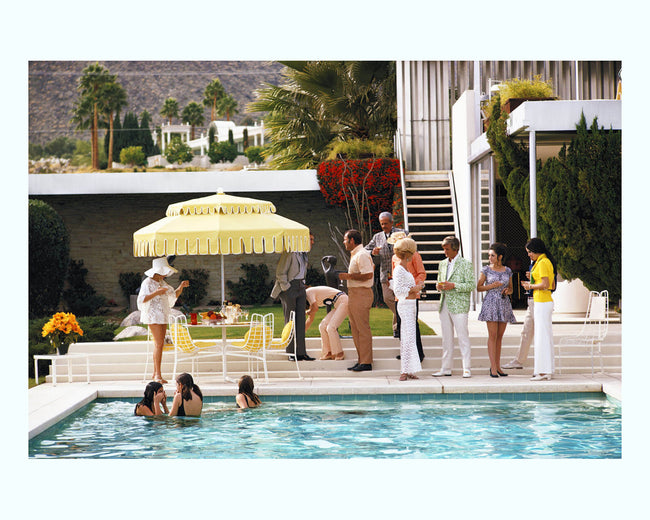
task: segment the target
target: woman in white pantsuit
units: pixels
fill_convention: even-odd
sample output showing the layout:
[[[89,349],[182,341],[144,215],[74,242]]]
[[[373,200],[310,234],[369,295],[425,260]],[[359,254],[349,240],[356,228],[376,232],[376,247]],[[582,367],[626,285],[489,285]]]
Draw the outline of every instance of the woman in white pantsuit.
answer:
[[[555,261],[541,239],[533,238],[525,245],[529,257],[534,263],[530,273],[530,281],[521,281],[522,287],[527,290],[533,290],[534,308],[534,373],[531,381],[551,380],[554,369],[554,351],[552,325],[553,300],[551,294],[555,288],[556,270]]]

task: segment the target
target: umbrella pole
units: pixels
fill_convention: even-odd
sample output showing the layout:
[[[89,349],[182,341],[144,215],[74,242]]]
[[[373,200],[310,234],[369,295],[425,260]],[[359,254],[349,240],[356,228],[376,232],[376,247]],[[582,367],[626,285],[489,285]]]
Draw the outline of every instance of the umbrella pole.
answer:
[[[221,302],[225,301],[225,283],[224,264],[224,257],[222,253],[221,258]]]

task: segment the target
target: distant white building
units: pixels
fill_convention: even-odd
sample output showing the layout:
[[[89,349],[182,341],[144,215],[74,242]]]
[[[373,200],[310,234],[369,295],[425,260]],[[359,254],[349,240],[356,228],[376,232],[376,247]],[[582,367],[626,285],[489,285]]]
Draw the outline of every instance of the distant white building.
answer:
[[[162,140],[162,152],[164,155],[166,146],[170,143],[173,134],[180,134],[182,141],[189,145],[193,151],[199,150],[201,155],[206,155],[209,147],[208,138],[210,127],[214,127],[215,131],[215,142],[224,142],[229,140],[229,131],[232,131],[234,143],[235,143],[239,152],[244,152],[244,131],[246,130],[248,134],[248,144],[251,146],[263,146],[265,141],[265,129],[263,121],[258,125],[256,122],[254,126],[238,126],[232,121],[211,121],[206,132],[201,134],[199,138],[192,140],[190,138],[190,132],[191,128],[189,124],[164,124],[161,126]]]

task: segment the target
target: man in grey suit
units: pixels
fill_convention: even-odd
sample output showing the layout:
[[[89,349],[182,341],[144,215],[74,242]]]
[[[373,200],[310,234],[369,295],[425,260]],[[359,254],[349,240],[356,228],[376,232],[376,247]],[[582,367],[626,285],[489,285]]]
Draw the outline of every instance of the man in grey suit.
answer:
[[[296,352],[293,352],[293,341],[287,346],[286,351],[295,355],[298,360],[310,361],[316,359],[306,355],[305,334],[305,327],[306,295],[305,278],[308,265],[307,253],[295,252],[286,252],[282,253],[276,269],[276,280],[270,296],[274,299],[280,298],[283,308],[285,324],[289,321],[291,311],[295,311]],[[310,234],[311,245],[314,241],[314,235]]]
[[[399,330],[397,327],[397,316],[395,295],[389,285],[390,277],[392,273],[392,266],[393,246],[387,242],[388,238],[394,233],[403,232],[403,229],[393,227],[393,215],[389,212],[381,212],[378,218],[382,231],[374,235],[370,241],[365,247],[374,256],[379,256],[380,264],[380,278],[383,300],[394,316],[392,325],[394,337],[399,337]]]

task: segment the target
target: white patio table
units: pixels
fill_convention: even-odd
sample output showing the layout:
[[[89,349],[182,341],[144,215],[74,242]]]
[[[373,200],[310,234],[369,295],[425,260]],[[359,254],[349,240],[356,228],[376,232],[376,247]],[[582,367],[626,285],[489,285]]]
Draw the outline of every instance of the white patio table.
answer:
[[[223,378],[224,382],[230,382],[237,383],[234,379],[228,377],[227,372],[227,349],[228,345],[227,336],[227,328],[246,327],[246,328],[250,327],[250,321],[238,321],[231,323],[227,323],[226,320],[210,320],[208,321],[202,321],[196,325],[192,325],[188,324],[188,327],[212,327],[221,329],[222,368]],[[215,346],[219,346],[218,338]]]
[[[33,355],[34,361],[36,385],[38,382],[38,359],[52,360],[52,382],[55,387],[57,383],[57,373],[56,368],[57,364],[57,360],[66,360],[68,365],[68,382],[72,382],[72,373],[71,368],[73,359],[85,359],[86,363],[86,373],[87,383],[90,383],[89,355],[86,353],[69,353],[62,355],[57,354],[41,355]]]

